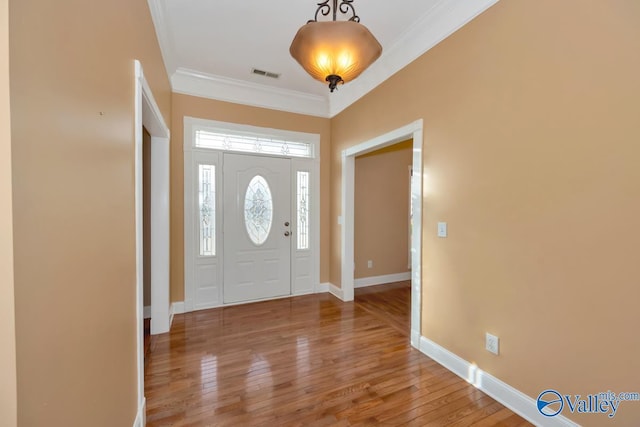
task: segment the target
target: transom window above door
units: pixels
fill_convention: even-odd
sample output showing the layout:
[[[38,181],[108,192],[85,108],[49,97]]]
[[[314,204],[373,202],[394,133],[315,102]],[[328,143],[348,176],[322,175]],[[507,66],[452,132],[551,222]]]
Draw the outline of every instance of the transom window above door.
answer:
[[[288,157],[314,158],[313,144],[304,142],[283,140],[270,138],[265,136],[234,134],[198,129],[195,132],[195,147],[200,148],[205,148],[235,152],[254,153]]]

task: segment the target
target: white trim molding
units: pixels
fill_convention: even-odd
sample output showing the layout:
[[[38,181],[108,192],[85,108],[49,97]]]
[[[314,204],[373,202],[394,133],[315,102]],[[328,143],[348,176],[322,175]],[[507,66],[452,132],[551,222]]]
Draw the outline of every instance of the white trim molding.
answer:
[[[345,300],[344,293],[343,289],[338,287],[333,284],[329,283],[329,293],[330,293],[334,296],[342,301],[347,301],[349,300]]]
[[[357,79],[341,87],[339,91],[325,96],[279,88],[183,68],[177,63],[172,34],[166,18],[164,3],[160,0],[148,0],[148,2],[165,65],[174,92],[223,101],[321,117],[333,117],[345,109],[420,56],[432,48],[499,1],[497,0],[442,0],[420,17],[401,34],[392,46],[385,46],[382,56]]]
[[[164,64],[168,76],[171,76],[176,70],[175,50],[173,44],[173,38],[166,19],[165,2],[158,0],[147,0],[152,20],[154,25]]]
[[[327,96],[323,96],[269,86],[246,81],[217,76],[182,68],[178,68],[171,78],[172,87],[174,92],[189,95],[258,107],[327,118],[329,117],[329,101]]]
[[[317,284],[315,291],[315,293],[327,293],[331,290],[330,289],[331,284],[327,282],[328,283],[321,283]]]
[[[342,290],[336,286],[328,282],[317,284],[313,293],[319,294],[320,293],[330,293],[338,298],[342,300],[343,298]],[[180,301],[176,302],[173,302],[171,306],[171,321],[175,315],[186,313],[185,309],[185,305],[184,301]],[[301,295],[310,295],[308,293]],[[386,277],[384,276],[378,276],[381,277]]]
[[[133,427],[144,427],[146,424],[146,399],[143,397],[139,404],[135,419],[133,425]]]
[[[354,250],[355,176],[355,156],[365,154],[409,139],[413,139],[413,156],[412,163],[413,173],[411,179],[411,204],[413,213],[411,235],[411,343],[415,348],[419,345],[418,340],[421,324],[421,286],[422,280],[421,273],[422,251],[422,186],[423,120],[419,119],[407,125],[346,149],[342,153],[342,177],[341,190],[342,196],[341,251],[342,255],[341,266],[341,293],[343,301],[352,301],[354,297]]]
[[[539,413],[534,399],[525,394],[479,368],[476,364],[467,361],[425,337],[421,335],[419,346],[421,352],[496,400],[516,413],[535,425],[550,427],[580,427],[575,423],[561,415],[554,417],[547,417]]]
[[[179,301],[177,302],[173,302],[172,305],[172,314],[176,315],[177,314],[181,314],[185,313],[184,301]]]
[[[474,1],[458,0],[444,0],[439,2],[431,9],[414,22],[397,40],[395,44],[385,49],[381,57],[356,79],[331,95],[329,116],[333,117],[338,114],[410,63],[422,55],[489,8],[498,2],[498,0],[478,0]]]
[[[359,288],[379,285],[384,284],[392,283],[411,280],[411,272],[404,272],[402,273],[389,274],[387,275],[373,276],[355,279],[354,282],[354,288]]]
[[[151,260],[151,334],[167,332],[169,327],[169,145],[170,133],[143,72],[142,65],[138,60],[134,60],[135,89],[134,120],[135,129],[134,140],[135,226],[136,290],[137,380],[139,402],[144,402],[144,310],[143,295],[144,291],[143,258],[148,256]],[[151,235],[151,254],[143,254],[143,224],[142,177],[143,127],[147,129],[151,136],[151,217],[150,221]]]
[[[169,320],[169,329],[172,326],[174,318],[175,315],[184,313],[184,302],[174,302],[170,305]]]
[[[149,257],[151,261],[151,335],[159,334],[168,332],[170,327],[169,315],[170,305],[170,208],[169,204],[170,174],[170,160],[169,131],[165,128],[166,133],[158,134],[145,125],[151,134],[151,142],[150,146],[151,156],[151,196],[150,219],[151,241],[151,253],[144,255]]]
[[[291,274],[291,297],[318,292],[320,285],[320,134],[306,133],[282,129],[277,129],[203,119],[186,116],[183,119],[184,127],[184,260],[185,265],[184,278],[185,299],[182,308],[182,312],[188,312],[236,304],[224,303],[223,288],[224,246],[223,217],[222,212],[216,215],[217,251],[215,257],[208,257],[207,262],[216,263],[217,276],[215,284],[217,293],[215,298],[198,300],[197,268],[203,263],[196,254],[198,238],[194,221],[197,196],[194,187],[194,175],[198,162],[207,162],[216,165],[216,182],[223,182],[224,151],[220,150],[195,147],[194,140],[196,131],[200,130],[245,135],[260,136],[277,139],[308,143],[312,148],[313,158],[290,157],[292,175],[297,171],[307,171],[310,175],[310,249],[304,251],[310,265],[309,279]],[[216,206],[222,206],[222,191],[216,191]],[[292,246],[292,263],[294,259],[295,246]],[[257,153],[243,153],[249,158]],[[296,194],[292,186],[292,195]],[[295,207],[291,205],[292,213]],[[293,175],[292,182],[296,182]]]

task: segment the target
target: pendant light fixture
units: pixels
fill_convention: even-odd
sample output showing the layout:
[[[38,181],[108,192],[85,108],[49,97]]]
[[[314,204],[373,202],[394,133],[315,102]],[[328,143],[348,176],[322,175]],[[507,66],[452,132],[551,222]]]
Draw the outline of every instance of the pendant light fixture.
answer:
[[[360,24],[360,19],[356,14],[353,4],[353,0],[342,0],[339,5],[337,0],[327,0],[319,3],[314,18],[301,27],[294,38],[290,47],[290,54],[312,77],[320,81],[329,83],[330,92],[334,91],[338,83],[348,82],[356,78],[380,56],[382,51],[382,46],[364,25]],[[351,16],[348,20],[342,21],[337,20],[338,12],[342,15]],[[332,14],[332,20],[318,21],[319,15],[328,16]]]

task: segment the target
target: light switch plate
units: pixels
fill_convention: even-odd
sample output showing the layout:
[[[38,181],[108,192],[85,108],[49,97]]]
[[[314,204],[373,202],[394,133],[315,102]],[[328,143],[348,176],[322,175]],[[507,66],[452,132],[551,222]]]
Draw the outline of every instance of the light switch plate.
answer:
[[[486,342],[485,346],[486,350],[496,355],[500,354],[499,353],[499,338],[496,336],[489,333],[486,333]]]
[[[438,229],[437,233],[438,237],[447,237],[448,232],[447,231],[447,223],[445,222],[438,222]]]

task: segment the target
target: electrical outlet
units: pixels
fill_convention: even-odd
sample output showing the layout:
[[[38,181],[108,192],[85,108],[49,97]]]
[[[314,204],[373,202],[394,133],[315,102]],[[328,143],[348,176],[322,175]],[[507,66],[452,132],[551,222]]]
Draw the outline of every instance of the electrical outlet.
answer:
[[[499,338],[489,333],[486,333],[486,350],[496,355],[500,354],[499,353]]]
[[[373,262],[372,260],[368,260],[367,262],[367,266],[368,268],[372,268],[373,266]]]

